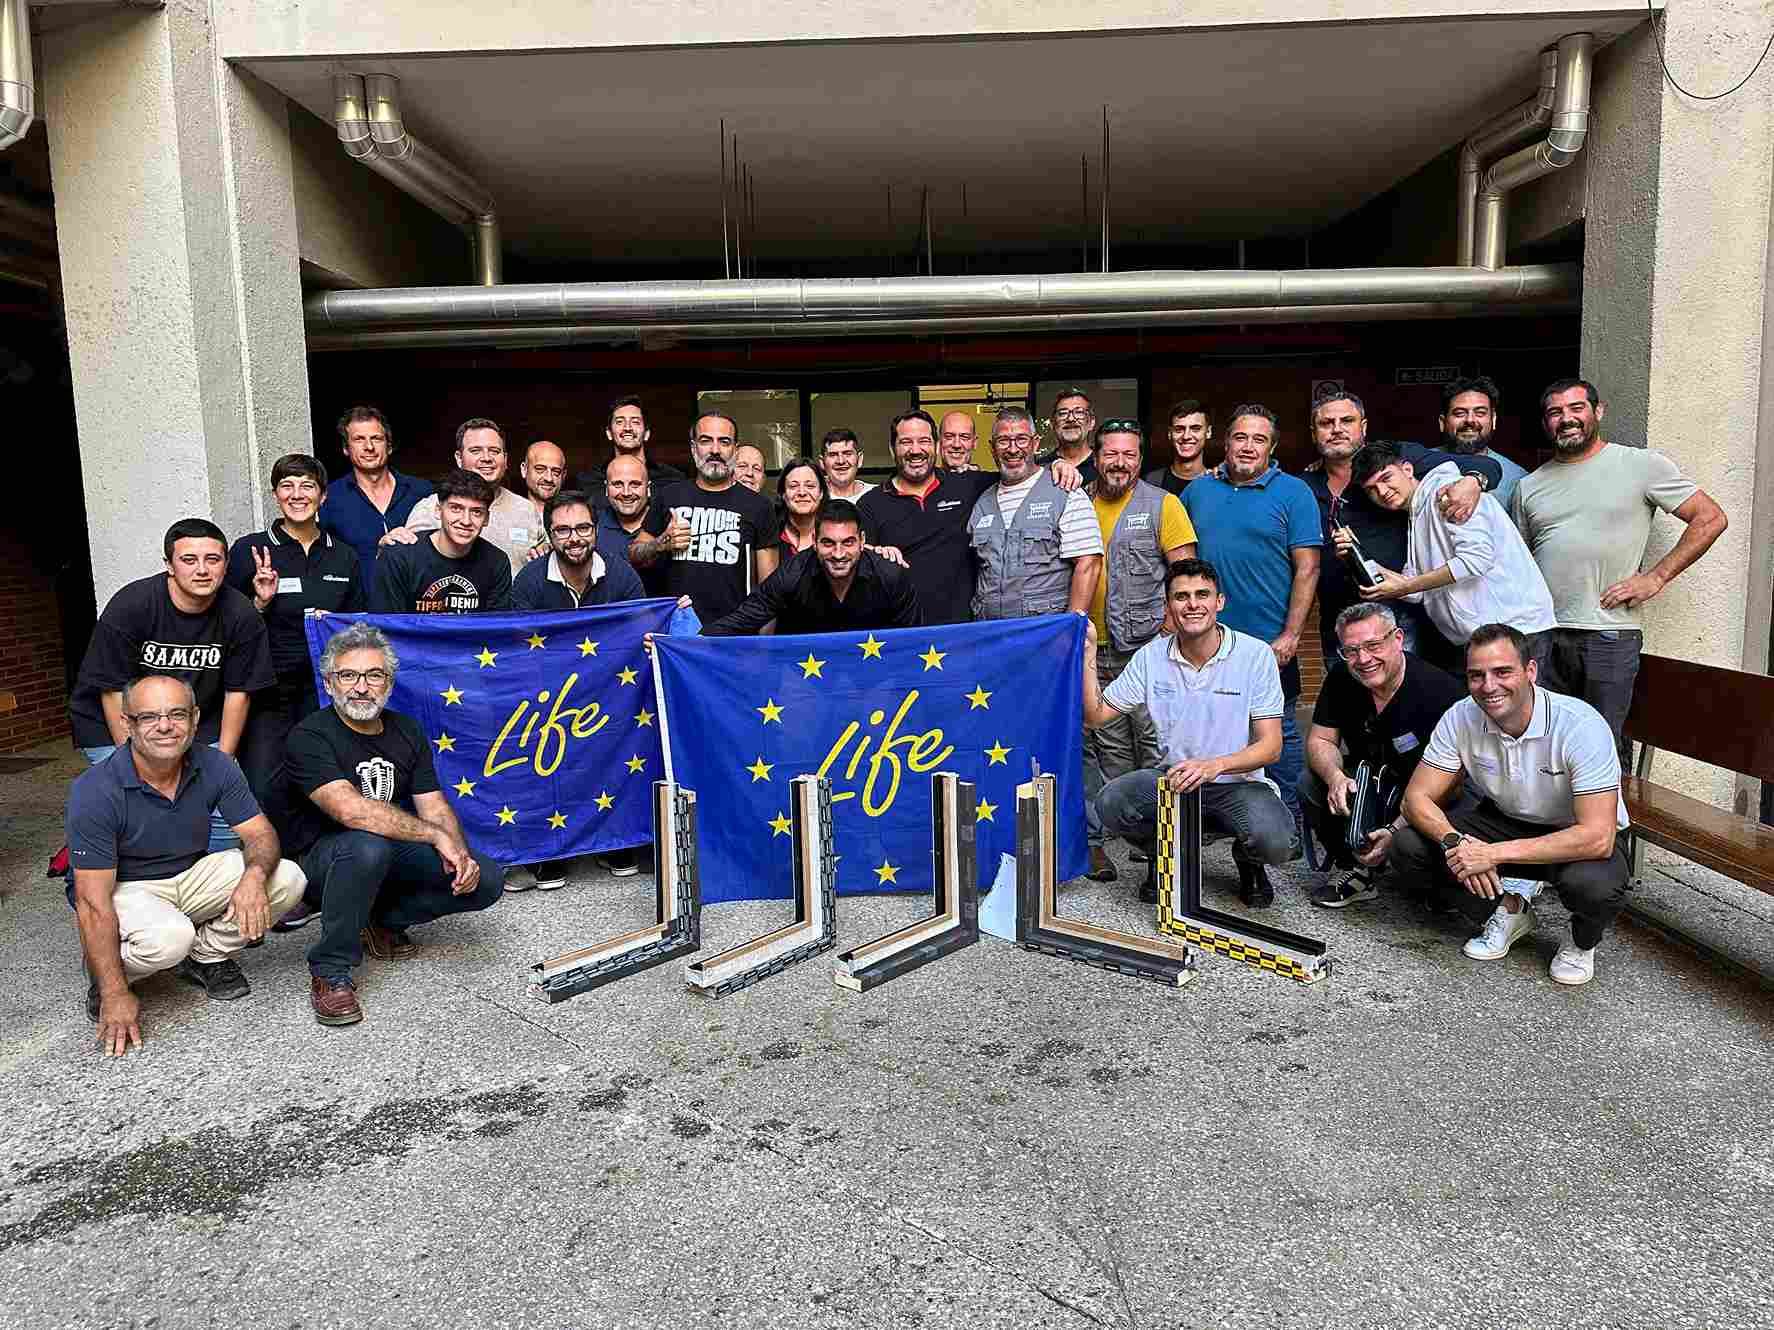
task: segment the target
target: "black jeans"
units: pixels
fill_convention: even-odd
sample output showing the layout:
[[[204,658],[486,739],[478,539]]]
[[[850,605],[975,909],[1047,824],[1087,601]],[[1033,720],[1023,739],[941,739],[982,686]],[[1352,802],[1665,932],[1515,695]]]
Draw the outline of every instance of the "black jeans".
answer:
[[[1581,699],[1597,710],[1607,722],[1617,741],[1623,774],[1630,773],[1630,744],[1623,736],[1623,728],[1630,706],[1642,649],[1642,632],[1634,629],[1600,630],[1557,628],[1549,632],[1550,647],[1540,666],[1539,683],[1547,688]]]
[[[264,806],[271,794],[277,773],[284,757],[289,733],[298,722],[319,708],[312,676],[296,679],[279,679],[277,683],[252,695],[250,709],[240,745],[239,760],[255,798]]]
[[[481,873],[475,891],[459,896],[450,891],[451,876],[435,849],[427,844],[400,841],[367,832],[345,830],[320,838],[297,858],[308,879],[307,900],[312,906],[318,900],[322,915],[320,937],[306,954],[312,973],[330,979],[345,978],[362,961],[361,930],[371,922],[399,931],[450,914],[484,910],[502,898],[504,869],[478,852],[471,851]]]
[[[1498,866],[1498,877],[1516,877],[1548,882],[1572,915],[1573,940],[1578,947],[1594,948],[1625,904],[1631,885],[1631,870],[1626,848],[1627,836],[1621,832],[1608,859],[1556,864],[1510,864]],[[1476,925],[1493,912],[1497,904],[1466,891],[1448,868],[1443,850],[1408,825],[1394,837],[1388,861],[1398,874],[1432,883]],[[1551,828],[1509,816],[1487,799],[1469,807],[1456,806],[1445,813],[1454,828],[1489,843],[1545,836]]]
[[[1233,858],[1240,866],[1285,864],[1298,855],[1297,823],[1268,784],[1260,781],[1214,782],[1201,787],[1202,826],[1233,835]],[[1142,770],[1120,776],[1106,784],[1096,804],[1102,827],[1108,834],[1120,836],[1152,853],[1156,842],[1159,770]]]
[[[1327,786],[1309,767],[1301,776],[1297,790],[1299,800],[1307,824],[1323,849],[1327,867],[1336,870],[1351,870],[1358,867],[1346,843],[1349,819],[1347,815],[1334,813],[1329,807]]]

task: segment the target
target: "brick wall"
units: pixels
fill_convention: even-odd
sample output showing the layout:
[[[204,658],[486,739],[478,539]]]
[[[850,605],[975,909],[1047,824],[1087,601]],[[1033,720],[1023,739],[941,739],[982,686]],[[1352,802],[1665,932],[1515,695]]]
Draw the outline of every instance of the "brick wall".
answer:
[[[7,627],[0,639],[0,689],[15,694],[18,709],[0,714],[0,752],[17,752],[69,734],[61,618],[54,579],[31,563],[24,550],[12,538],[0,535],[0,623]]]

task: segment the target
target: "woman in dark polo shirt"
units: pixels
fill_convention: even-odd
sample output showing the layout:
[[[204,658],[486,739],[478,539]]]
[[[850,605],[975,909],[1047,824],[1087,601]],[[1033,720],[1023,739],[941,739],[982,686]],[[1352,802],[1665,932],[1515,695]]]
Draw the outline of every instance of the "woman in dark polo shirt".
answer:
[[[814,540],[814,515],[828,493],[823,475],[810,459],[799,459],[789,463],[780,474],[775,512],[780,529],[780,559],[785,562],[795,554],[812,547]]]

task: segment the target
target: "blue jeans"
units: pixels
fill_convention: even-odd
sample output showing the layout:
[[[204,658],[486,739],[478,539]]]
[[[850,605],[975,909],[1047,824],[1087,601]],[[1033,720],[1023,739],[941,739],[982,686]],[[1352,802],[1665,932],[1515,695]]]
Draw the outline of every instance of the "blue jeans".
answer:
[[[1241,865],[1287,863],[1300,851],[1297,829],[1273,788],[1265,781],[1214,782],[1201,788],[1203,825],[1232,835],[1234,860]],[[1097,812],[1105,833],[1120,836],[1151,851],[1156,840],[1159,770],[1141,770],[1116,778],[1105,785],[1097,802]]]
[[[212,809],[210,816],[210,830],[206,853],[215,853],[243,848],[238,836],[218,812]],[[81,748],[82,752],[90,765],[95,765],[109,758],[116,751],[117,745],[101,745]],[[209,746],[220,748],[216,743]]]
[[[505,869],[478,852],[470,850],[480,869],[480,880],[473,892],[457,896],[450,890],[452,877],[435,849],[428,844],[400,841],[363,831],[341,831],[318,839],[296,860],[308,877],[306,901],[322,911],[320,937],[306,954],[312,974],[332,980],[344,978],[362,961],[361,930],[371,921],[391,930],[401,930],[455,913],[485,910],[502,897]]]

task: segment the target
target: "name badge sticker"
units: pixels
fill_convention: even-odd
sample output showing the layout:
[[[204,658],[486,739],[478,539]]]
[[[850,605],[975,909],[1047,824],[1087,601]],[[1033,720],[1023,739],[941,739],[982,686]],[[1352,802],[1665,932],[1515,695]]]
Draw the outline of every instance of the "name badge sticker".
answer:
[[[302,579],[298,577],[280,577],[277,590],[279,594],[300,594],[303,589]]]
[[[1420,742],[1414,734],[1406,733],[1394,737],[1392,742],[1396,751],[1400,753],[1410,752],[1420,746]]]
[[[530,529],[526,526],[518,526],[510,528],[510,540],[512,544],[528,545],[532,543]]]

